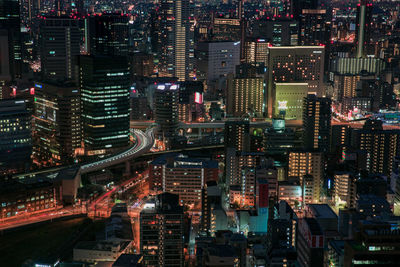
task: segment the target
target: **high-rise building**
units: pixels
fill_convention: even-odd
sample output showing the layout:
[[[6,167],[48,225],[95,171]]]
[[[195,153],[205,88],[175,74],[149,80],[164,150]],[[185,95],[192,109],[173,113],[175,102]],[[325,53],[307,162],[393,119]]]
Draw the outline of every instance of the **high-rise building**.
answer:
[[[214,211],[222,208],[221,203],[222,205],[221,199],[222,193],[216,182],[211,181],[205,184],[202,190],[202,203],[201,210],[202,208],[201,225],[200,227],[202,232],[207,233],[205,234],[210,235],[215,234],[211,230],[212,223],[216,223],[211,220],[215,215]]]
[[[194,55],[193,32],[191,29],[190,14],[190,0],[161,0],[160,3],[159,14],[160,26],[158,40],[159,51],[158,51],[160,58],[159,75],[166,77],[175,77],[179,79],[179,81],[184,81],[189,78],[190,73],[192,70],[192,63]]]
[[[386,61],[379,58],[370,57],[364,58],[339,57],[331,61],[331,65],[330,70],[335,73],[344,75],[347,74],[347,75],[354,74],[352,75],[359,74],[362,72],[373,73],[379,76],[386,67]]]
[[[323,81],[325,49],[323,46],[291,46],[289,47],[269,47],[268,72],[268,82],[267,86],[268,90],[268,114],[270,117],[274,114],[273,109],[275,105],[275,83],[300,83],[298,82],[308,83],[308,93],[315,93],[319,96],[325,96],[325,90]]]
[[[158,158],[150,164],[150,173],[149,178],[151,181],[151,189],[155,191],[169,192],[178,195],[181,203],[187,205],[192,205],[198,208],[201,203],[201,190],[207,182],[218,182],[218,163],[215,161],[203,159],[193,158],[180,154],[166,154],[166,155]]]
[[[129,17],[121,14],[109,14],[105,13],[105,14],[94,15],[89,17],[87,27],[85,30],[87,35],[86,42],[86,49],[90,55],[117,56],[127,56],[129,51],[129,30],[128,25],[129,21]]]
[[[254,23],[254,35],[257,36],[259,41],[263,40],[274,46],[298,46],[298,28],[299,26],[297,21],[293,19],[285,18],[278,18],[274,17],[274,18],[263,20],[259,20]]]
[[[230,186],[230,190],[234,188],[233,192],[234,191],[238,191],[234,197],[230,196],[230,201],[231,205],[236,204],[242,207],[255,207],[256,199],[256,167],[259,166],[262,159],[263,153],[239,152],[233,153],[233,149],[228,149],[228,151],[226,154],[226,183]]]
[[[352,98],[356,96],[356,92],[357,84],[360,79],[360,75],[354,75],[344,74],[342,75],[338,74],[334,76],[334,99],[338,101],[342,101],[345,98]]]
[[[269,44],[266,39],[256,38],[250,39],[252,38],[247,38],[245,43],[244,52],[244,59],[245,63],[260,63],[267,64],[267,60],[268,58],[267,56]]]
[[[365,123],[362,129],[353,129],[352,144],[355,148],[367,151],[368,155],[367,164],[367,170],[372,173],[377,173],[384,174],[389,176],[392,172],[392,168],[395,156],[399,156],[400,150],[400,131],[396,130],[383,130],[382,122],[370,120]]]
[[[240,117],[247,114],[253,117],[262,117],[264,109],[264,86],[265,82],[264,77],[253,77],[249,76],[237,77],[235,79],[231,73],[228,77],[227,95],[226,93],[227,101],[227,114],[236,117]]]
[[[334,176],[334,197],[335,203],[340,204],[338,205],[342,204],[340,202],[344,203],[346,208],[355,208],[356,194],[356,177],[350,172],[336,172]]]
[[[330,24],[327,20],[327,9],[303,9],[301,13],[299,22],[300,26],[299,37],[299,45],[307,46],[308,45],[312,46],[327,45],[330,41]]]
[[[351,126],[347,125],[333,125],[331,129],[331,146],[330,151],[333,152],[337,152],[342,151],[343,148],[350,146],[351,136]]]
[[[298,225],[299,232],[296,245],[298,257],[297,257],[299,265],[303,267],[312,267],[323,266],[324,258],[324,244],[325,240],[323,232],[319,224],[316,219],[312,218],[304,218],[299,220],[299,227]]]
[[[295,19],[299,19],[303,9],[317,9],[319,6],[319,0],[292,0],[292,12]]]
[[[249,151],[250,145],[250,125],[249,121],[244,120],[242,121],[226,121],[225,124],[225,147],[229,148],[233,148],[238,151]]]
[[[203,96],[204,90],[203,83],[199,81],[188,81],[184,82],[179,82],[179,100],[178,107],[179,121],[184,122],[189,122],[196,121],[200,120],[204,118],[204,105]]]
[[[45,19],[41,20],[40,32],[41,44],[40,48],[41,50],[41,69],[44,80],[76,80],[78,75],[77,70],[77,58],[80,54],[80,31],[78,21],[68,17],[48,17]]]
[[[312,203],[314,200],[314,178],[312,175],[308,174],[307,174],[303,176],[302,181],[302,200],[303,207],[308,204]]]
[[[297,131],[291,128],[285,127],[285,119],[272,119],[272,127],[267,128],[265,132],[264,139],[264,150],[266,154],[271,155],[286,155],[289,150],[297,149],[301,147],[301,140],[300,136]]]
[[[31,124],[31,116],[27,110],[26,105],[24,100],[18,100],[15,99],[11,100],[0,100],[0,174],[5,174],[15,172],[24,171],[28,169],[30,165],[30,158],[32,151]]]
[[[285,119],[289,119],[302,120],[303,102],[305,97],[307,97],[308,91],[308,83],[275,83],[275,98],[274,117],[284,116]]]
[[[324,167],[324,163],[323,154],[320,152],[294,151],[290,151],[288,158],[288,177],[295,177],[299,180],[301,185],[303,185],[303,179],[305,175],[311,175],[313,179],[313,184],[312,188],[313,192],[312,202],[316,203],[320,201],[321,192],[323,177]]]
[[[357,20],[356,43],[357,47],[356,54],[356,58],[365,57],[368,52],[368,46],[370,42],[371,32],[372,8],[373,10],[372,3],[368,0],[360,0],[360,2],[357,6],[357,13],[356,22]]]
[[[212,27],[212,40],[215,41],[232,41],[237,42],[241,40],[241,23],[240,18],[232,18],[218,17],[214,17]]]
[[[179,197],[176,195],[168,193],[164,193],[157,196],[155,203],[147,202],[140,214],[140,250],[143,257],[143,264],[146,266],[169,266],[184,267],[184,245],[183,241],[184,229],[184,216],[183,207],[179,205]]]
[[[81,147],[81,137],[82,133],[81,129],[80,110],[80,99],[78,87],[74,84],[62,83],[58,84],[54,83],[35,83],[34,120],[34,129],[33,133],[34,141],[34,150],[33,157],[36,162],[41,165],[72,164],[76,149]]]
[[[41,3],[41,0],[22,0],[21,3],[21,23],[28,27],[31,27],[32,20],[36,17],[39,11]]]
[[[154,94],[155,104],[155,121],[160,125],[160,129],[165,137],[169,137],[173,135],[177,131],[177,127],[179,122],[178,106],[179,98],[179,84],[165,83],[157,84],[157,86]]]
[[[344,267],[357,266],[365,266],[369,265],[382,266],[394,266],[398,265],[398,258],[400,254],[400,238],[399,229],[397,225],[398,221],[394,223],[390,221],[384,221],[381,220],[377,221],[360,221],[358,225],[358,231],[353,240],[345,241],[344,248]]]
[[[197,79],[201,81],[206,81],[207,86],[208,86],[207,90],[212,90],[213,88],[218,86],[218,80],[222,79],[226,79],[227,75],[231,73],[235,73],[235,67],[240,64],[240,46],[238,42],[228,41],[221,41],[219,42],[202,42],[198,44],[195,51],[196,55]]]
[[[331,118],[331,100],[328,98],[321,98],[314,95],[309,95],[304,99],[303,108],[303,123],[304,133],[303,137],[304,147],[309,150],[317,150],[325,152],[329,151],[330,147]]]
[[[82,109],[82,126],[83,126],[85,153],[88,155],[101,155],[113,150],[125,147],[129,144],[129,132],[130,126],[129,122],[130,112],[129,98],[130,80],[130,76],[127,58],[121,57],[91,56],[80,56],[80,86]]]
[[[5,81],[13,80],[21,76],[22,66],[21,46],[22,46],[21,34],[20,25],[20,5],[18,0],[2,0],[0,3],[0,54],[2,59],[0,65],[0,80],[7,80]]]

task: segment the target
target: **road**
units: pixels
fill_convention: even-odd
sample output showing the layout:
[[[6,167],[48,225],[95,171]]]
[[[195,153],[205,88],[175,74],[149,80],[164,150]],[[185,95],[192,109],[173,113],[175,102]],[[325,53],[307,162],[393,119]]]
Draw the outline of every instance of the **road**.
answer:
[[[90,163],[81,166],[81,174],[103,169],[126,161],[135,157],[142,155],[150,150],[154,143],[154,128],[150,128],[145,132],[138,130],[132,130],[132,132],[136,137],[137,142],[134,146],[120,153],[105,159]],[[21,226],[63,217],[76,214],[83,214],[87,212],[85,207],[81,206],[70,207],[48,210],[33,214],[26,213],[4,220],[0,220],[0,230]],[[136,176],[120,185],[107,192],[90,204],[89,209],[89,214],[95,210],[99,210],[101,216],[108,214],[108,205],[110,202],[110,197],[118,190],[122,187],[128,188],[125,186],[132,187],[143,180],[133,181],[138,178]],[[143,179],[147,179],[148,175],[141,178]]]
[[[83,214],[86,212],[85,206],[79,206],[62,208],[57,209],[53,209],[34,214],[25,213],[21,215],[5,220],[0,220],[0,231],[3,230],[22,226],[36,223],[58,218],[74,215]]]
[[[111,166],[122,163],[130,159],[141,155],[150,150],[154,143],[155,138],[154,137],[154,128],[150,128],[144,133],[139,130],[132,130],[132,132],[136,137],[136,144],[132,147],[125,151],[102,160],[100,160],[90,163],[85,164],[81,166],[81,174],[83,174],[99,170],[104,169]]]
[[[126,181],[103,194],[89,205],[89,210],[88,215],[91,217],[107,217],[110,215],[111,209],[113,203],[111,198],[113,194],[119,192],[123,192],[141,183],[146,181],[149,176],[147,171]]]

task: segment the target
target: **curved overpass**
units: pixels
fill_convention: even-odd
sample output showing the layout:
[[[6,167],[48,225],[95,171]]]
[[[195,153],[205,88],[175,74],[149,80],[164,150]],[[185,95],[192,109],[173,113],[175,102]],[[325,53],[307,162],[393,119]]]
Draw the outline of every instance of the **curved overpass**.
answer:
[[[134,146],[120,153],[104,159],[82,165],[80,170],[82,175],[83,174],[99,170],[118,164],[122,163],[134,157],[142,155],[150,150],[154,143],[154,128],[150,128],[143,132],[139,130],[133,129],[132,132],[136,137],[137,142]]]

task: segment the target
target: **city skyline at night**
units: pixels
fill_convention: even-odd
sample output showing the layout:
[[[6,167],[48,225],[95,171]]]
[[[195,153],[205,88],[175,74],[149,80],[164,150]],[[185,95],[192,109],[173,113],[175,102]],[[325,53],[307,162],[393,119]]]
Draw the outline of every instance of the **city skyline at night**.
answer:
[[[131,266],[168,267],[271,267],[396,266],[400,252],[400,5],[398,0],[15,0],[0,0],[0,252],[0,266],[46,267],[89,266],[124,267]]]

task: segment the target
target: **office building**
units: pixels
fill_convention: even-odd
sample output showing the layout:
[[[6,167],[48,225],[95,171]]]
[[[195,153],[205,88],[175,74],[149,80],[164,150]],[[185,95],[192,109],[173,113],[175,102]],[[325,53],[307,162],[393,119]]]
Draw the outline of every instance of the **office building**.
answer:
[[[312,218],[304,218],[299,220],[299,232],[297,240],[297,257],[299,265],[303,267],[312,267],[323,266],[324,258],[324,243],[325,241],[324,234],[319,224],[316,219]]]
[[[159,16],[159,26],[158,41],[160,61],[158,72],[161,77],[175,77],[179,79],[179,81],[184,81],[189,78],[190,73],[192,69],[194,53],[193,42],[193,31],[191,30],[190,11],[190,2],[187,0],[163,0],[160,1]]]
[[[17,215],[19,216],[24,215],[28,216],[37,213],[54,210],[57,208],[58,202],[58,193],[61,188],[51,181],[44,179],[37,179],[33,178],[33,179],[18,181],[14,180],[2,181],[0,183],[0,201],[2,204],[2,211],[0,214],[0,219],[6,219],[11,218]]]
[[[129,41],[129,35],[128,27],[129,17],[124,15],[103,13],[89,17],[87,25],[85,30],[87,35],[85,44],[87,50],[90,55],[105,56],[127,56],[129,51],[128,45]]]
[[[310,150],[316,150],[320,151],[325,152],[329,151],[330,147],[331,119],[331,100],[328,98],[321,98],[314,95],[309,95],[304,99],[303,106],[303,127],[304,131],[303,140],[305,149]]]
[[[357,24],[356,37],[355,42],[357,47],[356,54],[356,58],[361,58],[366,56],[368,52],[368,47],[370,44],[371,32],[372,13],[373,7],[369,0],[360,0],[360,2],[357,6],[357,13],[356,20]]]
[[[183,267],[184,260],[183,245],[184,218],[183,207],[179,205],[179,197],[176,195],[168,193],[164,193],[157,196],[155,203],[146,203],[143,209],[140,213],[140,250],[143,257],[143,264],[146,266],[176,266]]]
[[[234,117],[240,117],[244,115],[248,115],[252,117],[263,117],[264,108],[264,86],[265,82],[263,77],[238,77],[234,78],[233,75],[229,75],[228,79],[227,94],[226,93],[227,101],[227,114]]]
[[[250,39],[252,38],[247,38],[246,40],[244,54],[245,52],[244,59],[245,63],[251,64],[252,63],[260,63],[267,64],[268,54],[268,48],[271,44],[265,40],[267,39],[256,38]]]
[[[285,17],[274,17],[272,18],[268,18],[264,20],[257,20],[254,24],[254,36],[257,36],[259,41],[262,40],[274,46],[298,46],[298,40],[299,24],[296,20]]]
[[[2,59],[0,65],[0,81],[7,81],[14,80],[21,77],[22,69],[22,64],[21,49],[22,43],[20,25],[20,4],[18,0],[2,0],[0,3],[0,54]]]
[[[302,9],[299,21],[299,45],[306,46],[324,46],[330,43],[330,22],[327,21],[327,9]]]
[[[154,63],[154,57],[152,54],[142,53],[131,53],[129,57],[130,57],[131,67],[131,73],[132,77],[149,77],[153,75],[154,73],[155,68]]]
[[[179,154],[168,154],[153,161],[150,165],[150,173],[149,178],[152,182],[152,190],[172,193],[178,195],[181,203],[190,206],[200,207],[201,203],[201,191],[207,182],[218,181],[218,165],[217,161],[193,158]]]
[[[352,75],[360,74],[361,71],[365,71],[368,73],[373,73],[379,76],[386,67],[386,62],[379,58],[371,57],[361,58],[339,57],[331,61],[331,65],[330,70],[334,73]]]
[[[21,23],[26,26],[29,27],[31,27],[32,20],[36,17],[39,11],[40,6],[41,2],[40,0],[23,0],[19,3],[21,3]]]
[[[360,195],[356,202],[356,209],[359,214],[359,218],[362,220],[378,217],[376,218],[386,218],[391,215],[392,215],[391,207],[385,197],[369,194],[371,195],[362,194],[364,195]]]
[[[160,129],[162,133],[165,137],[171,137],[177,131],[177,127],[179,122],[179,113],[178,109],[179,97],[179,84],[163,83],[157,85],[154,95],[155,107],[155,121],[160,125]]]
[[[400,237],[398,225],[398,220],[393,225],[391,222],[381,221],[360,221],[359,225],[359,229],[353,240],[345,241],[344,248],[344,267],[357,266],[365,266],[369,265],[374,266],[394,266],[398,265],[398,258],[400,254]]]
[[[23,171],[27,170],[30,166],[30,158],[32,151],[31,122],[31,114],[27,111],[25,101],[13,99],[11,100],[0,100],[0,174],[4,174]]]
[[[308,93],[314,93],[320,96],[324,96],[325,92],[323,80],[324,66],[325,48],[322,46],[284,46],[280,47],[269,47],[268,72],[268,82],[267,86],[268,102],[267,101],[268,115],[271,117],[274,113],[273,109],[275,106],[276,99],[275,86],[276,83],[290,83],[294,82],[299,83],[308,83]]]
[[[292,13],[295,19],[299,19],[303,9],[317,9],[319,5],[319,1],[317,0],[298,0],[296,1],[291,1],[292,5]]]
[[[129,91],[130,87],[129,76],[129,69],[126,58],[120,57],[90,56],[80,56],[80,86],[82,109],[82,122],[84,137],[85,153],[88,155],[101,155],[128,146],[129,142],[129,130],[130,126],[129,121],[130,114],[129,101]]]
[[[302,144],[301,143],[301,135],[298,131],[291,128],[286,127],[284,119],[272,119],[272,127],[266,128],[264,135],[264,151],[269,155],[286,155],[288,151],[300,148]]]
[[[45,80],[58,80],[62,81],[67,80],[76,80],[78,75],[77,70],[77,60],[80,53],[80,39],[81,39],[78,21],[68,17],[47,17],[41,20],[40,31],[41,67],[42,75]]]
[[[33,157],[37,164],[44,165],[72,164],[74,160],[76,149],[81,147],[82,134],[80,117],[81,115],[79,90],[75,84],[61,83],[42,83],[36,82],[35,87],[34,116],[34,129],[33,133],[34,141]]]
[[[311,175],[314,182],[312,188],[313,192],[313,196],[312,200],[314,204],[315,203],[320,201],[321,192],[323,177],[324,165],[323,154],[320,152],[293,151],[291,151],[288,156],[288,177],[295,177],[299,180],[301,185],[303,185],[303,177],[306,175]]]
[[[195,51],[196,55],[197,79],[201,81],[206,81],[209,90],[216,88],[220,79],[226,79],[227,75],[231,73],[235,73],[235,67],[240,64],[240,43],[231,41],[227,41],[213,42],[209,41],[207,42],[202,42],[198,44]]]
[[[286,119],[302,120],[303,108],[303,102],[305,97],[306,99],[308,92],[308,83],[275,83],[275,98],[274,117],[282,116]]]
[[[213,41],[231,41],[236,42],[240,41],[242,37],[241,34],[241,22],[240,18],[231,18],[233,17],[228,18],[215,16],[213,20],[211,37]]]
[[[397,130],[383,130],[382,123],[381,121],[376,121],[370,120],[365,122],[363,129],[353,129],[352,142],[353,147],[364,150],[368,153],[367,166],[367,170],[371,173],[378,173],[387,175],[391,175],[394,157],[400,153],[399,149],[400,141],[400,132]]]
[[[115,241],[102,240],[98,241],[82,241],[77,243],[73,249],[73,260],[79,262],[95,263],[106,262],[113,262],[117,259],[122,255],[129,252],[132,248],[132,242],[126,241]]]
[[[388,185],[387,178],[385,175],[379,174],[371,174],[367,176],[362,175],[356,182],[356,191],[358,196],[363,195],[373,195],[385,198],[387,197],[388,189]]]
[[[204,119],[205,112],[204,107],[203,95],[204,91],[203,83],[198,81],[188,81],[179,83],[179,97],[178,110],[179,122],[195,122]]]
[[[321,229],[324,233],[324,238],[329,238],[332,234],[336,234],[338,230],[338,217],[336,214],[328,204],[309,204],[304,208],[304,213],[305,217],[310,218],[314,218],[318,223]]]

